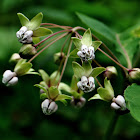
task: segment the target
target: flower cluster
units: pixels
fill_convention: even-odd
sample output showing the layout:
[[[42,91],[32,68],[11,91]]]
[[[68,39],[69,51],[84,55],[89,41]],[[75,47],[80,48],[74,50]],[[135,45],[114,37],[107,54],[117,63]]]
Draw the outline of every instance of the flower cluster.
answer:
[[[27,44],[32,43],[32,39],[33,31],[32,30],[28,30],[26,26],[22,26],[24,27],[21,27],[19,31],[17,31],[16,35],[19,40],[20,43]]]
[[[87,47],[86,45],[82,45],[81,48],[81,50],[77,52],[77,55],[84,61],[86,61],[91,60],[95,58],[94,49],[94,47],[93,46]]]
[[[85,93],[93,91],[95,89],[94,78],[93,77],[89,77],[87,78],[86,76],[82,76],[81,79],[82,80],[77,83],[78,88],[85,92]]]

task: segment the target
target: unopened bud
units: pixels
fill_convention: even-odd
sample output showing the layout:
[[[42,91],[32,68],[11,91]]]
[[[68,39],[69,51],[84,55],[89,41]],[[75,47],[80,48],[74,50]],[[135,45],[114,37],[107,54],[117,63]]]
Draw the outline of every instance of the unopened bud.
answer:
[[[54,56],[54,60],[55,64],[60,65],[61,62],[62,64],[65,60],[65,54],[62,52],[57,52],[59,53],[55,53]]]
[[[58,105],[53,101],[48,100],[50,99],[45,99],[42,103],[41,105],[43,113],[46,115],[50,115],[55,112],[56,112],[57,108],[58,110]]]
[[[124,97],[122,95],[118,95],[115,99],[115,97],[112,99],[113,103],[111,105],[112,109],[114,107],[115,110],[119,110],[118,109],[122,110],[126,110],[126,105]],[[117,107],[118,106],[120,107]]]
[[[3,77],[2,81],[5,85],[6,83],[6,86],[12,86],[16,85],[18,81],[18,77],[16,77],[16,73],[11,71],[12,70],[6,70],[3,75]]]
[[[140,69],[138,68],[133,68],[129,73],[129,78],[131,82],[140,82]]]
[[[14,53],[11,57],[9,61],[11,63],[17,64],[15,63],[19,62],[17,61],[21,59],[20,55],[18,53]]]
[[[37,53],[36,48],[31,45],[33,44],[26,44],[22,46],[19,52],[21,55],[26,56],[31,56],[36,54]]]
[[[106,72],[105,70],[104,76],[108,78],[109,79],[115,78],[117,75],[117,71],[115,67],[113,66],[110,66],[106,67]]]

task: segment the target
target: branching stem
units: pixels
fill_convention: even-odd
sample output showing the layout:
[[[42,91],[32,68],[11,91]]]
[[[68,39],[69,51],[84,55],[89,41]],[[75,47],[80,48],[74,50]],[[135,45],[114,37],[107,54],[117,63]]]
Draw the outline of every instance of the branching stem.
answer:
[[[53,41],[45,47],[35,55],[27,62],[30,62],[34,59],[46,49],[54,43],[68,34],[69,33],[65,33],[61,35],[60,35],[57,39]]]

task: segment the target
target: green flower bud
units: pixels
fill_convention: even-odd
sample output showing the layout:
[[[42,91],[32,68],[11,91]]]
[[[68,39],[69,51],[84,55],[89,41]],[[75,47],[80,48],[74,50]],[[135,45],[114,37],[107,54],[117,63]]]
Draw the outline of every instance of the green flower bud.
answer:
[[[11,63],[16,64],[21,58],[19,54],[18,53],[14,53],[11,57],[9,61]]]
[[[117,75],[117,71],[115,67],[113,66],[110,66],[106,67],[106,72],[105,70],[104,76],[108,78],[109,79],[115,78]]]
[[[138,68],[132,68],[134,69],[130,70],[129,75],[129,80],[132,82],[140,82],[140,69]]]
[[[63,53],[59,52],[57,53],[55,53],[54,56],[54,60],[55,64],[60,65],[61,61],[63,63],[65,59],[65,54],[62,52]]]
[[[36,54],[37,53],[36,48],[31,45],[33,44],[26,44],[22,46],[19,52],[21,55],[26,56],[31,56]]]

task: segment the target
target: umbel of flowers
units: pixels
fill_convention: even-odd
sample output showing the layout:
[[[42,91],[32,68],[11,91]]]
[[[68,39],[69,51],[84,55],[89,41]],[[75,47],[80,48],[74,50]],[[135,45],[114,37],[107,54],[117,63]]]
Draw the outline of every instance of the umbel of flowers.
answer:
[[[71,100],[70,102],[74,107],[79,108],[83,107],[86,103],[86,99],[84,98],[84,94],[91,92],[96,88],[95,81],[98,75],[105,71],[106,71],[106,75],[110,76],[112,72],[116,76],[116,69],[111,67],[107,69],[108,68],[100,67],[92,68],[92,61],[95,57],[95,53],[96,51],[102,43],[101,41],[92,41],[92,35],[90,29],[86,30],[82,37],[79,35],[80,38],[76,37],[71,38],[76,48],[70,52],[69,48],[66,56],[61,50],[61,53],[56,53],[54,57],[55,63],[59,65],[63,64],[65,67],[68,57],[80,58],[82,64],[80,64],[75,61],[72,62],[72,66],[74,74],[72,77],[71,84],[70,86],[60,81],[63,75],[62,71],[60,75],[60,69],[54,72],[49,76],[44,70],[40,69],[38,74],[32,67],[31,60],[23,59],[23,57],[33,56],[32,58],[36,57],[41,53],[37,51],[36,47],[46,40],[40,41],[39,37],[47,35],[52,34],[52,32],[49,28],[40,27],[43,17],[42,13],[37,14],[35,17],[30,20],[22,14],[18,12],[18,16],[22,26],[16,34],[17,38],[22,45],[18,53],[14,53],[11,57],[9,62],[14,63],[15,66],[13,71],[7,70],[4,72],[2,82],[8,86],[12,86],[17,84],[19,77],[24,75],[31,74],[37,75],[41,76],[42,80],[39,84],[35,84],[36,87],[40,88],[40,98],[42,101],[41,106],[42,110],[45,115],[50,115],[57,111],[58,107],[57,102],[59,101],[67,105],[67,100]],[[126,109],[126,105],[125,100],[123,96],[119,95],[115,98],[114,93],[113,86],[112,88],[110,81],[105,78],[104,81],[104,87],[99,87],[96,94],[88,100],[100,99],[111,103],[111,107],[116,110],[125,111]],[[136,74],[132,72],[130,73],[132,78],[135,79],[136,76],[139,77],[139,72],[138,69]],[[69,30],[68,34],[74,31],[71,29],[67,29]],[[52,37],[55,33],[49,36]]]

